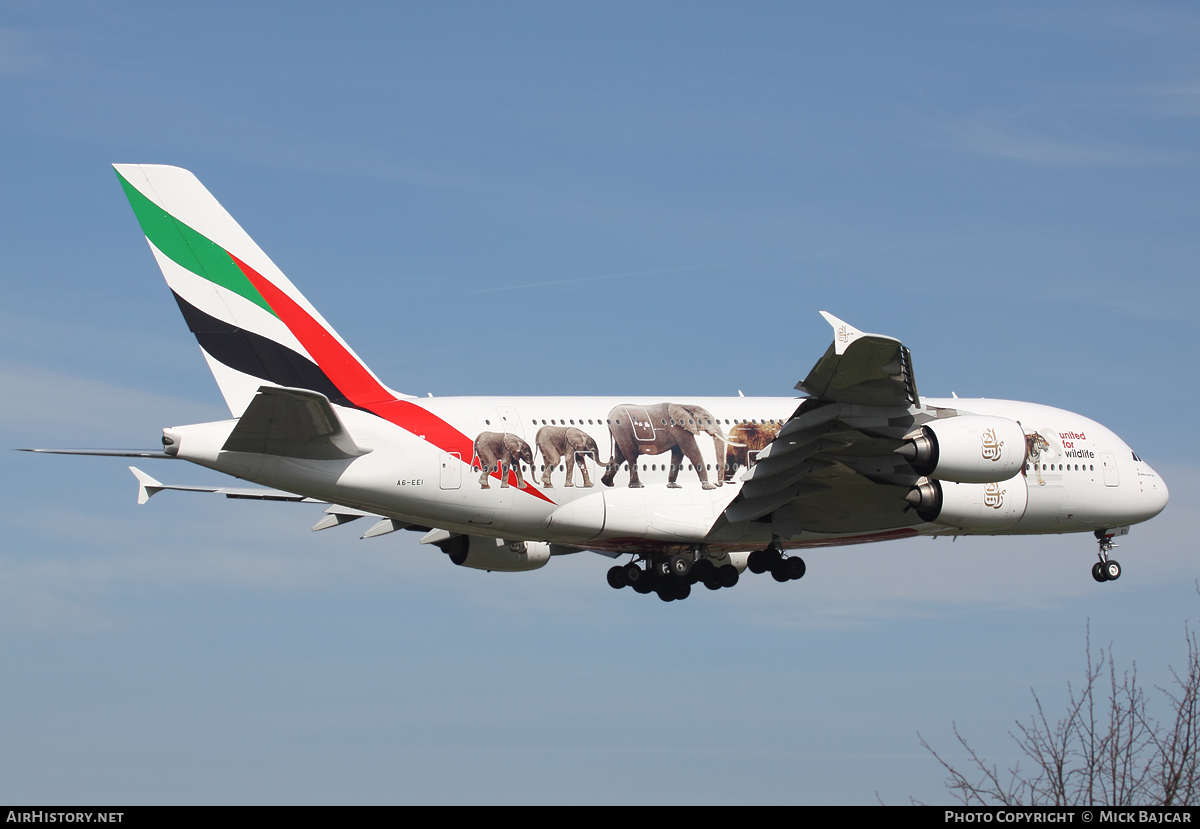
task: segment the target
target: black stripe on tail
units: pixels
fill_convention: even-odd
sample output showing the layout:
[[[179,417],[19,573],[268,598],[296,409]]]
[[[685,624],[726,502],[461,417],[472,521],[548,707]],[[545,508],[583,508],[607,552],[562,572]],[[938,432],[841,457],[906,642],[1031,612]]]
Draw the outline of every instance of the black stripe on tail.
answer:
[[[338,389],[320,367],[304,356],[272,340],[213,317],[193,306],[173,291],[175,299],[189,327],[203,349],[215,359],[232,369],[281,386],[311,390],[324,395],[332,402],[338,405],[356,408]]]

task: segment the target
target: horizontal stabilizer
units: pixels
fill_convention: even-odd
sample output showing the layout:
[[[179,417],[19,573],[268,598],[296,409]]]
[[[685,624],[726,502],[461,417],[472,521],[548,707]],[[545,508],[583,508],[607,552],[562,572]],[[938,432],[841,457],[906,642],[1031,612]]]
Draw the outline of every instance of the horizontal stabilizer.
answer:
[[[125,457],[159,459],[172,459],[174,456],[168,454],[161,450],[112,450],[90,449],[56,449],[34,448],[32,449],[20,449],[16,451],[50,454],[80,455],[109,457]]]
[[[327,398],[323,394],[301,389],[261,386],[223,445],[223,450],[318,460],[338,460],[360,456],[369,453],[356,445]]]
[[[222,494],[228,498],[254,500],[281,501],[311,503],[328,503],[328,502],[274,489],[257,487],[249,488],[236,488],[224,487],[163,484],[135,467],[128,467],[139,482],[138,504],[143,504],[160,491],[168,490]]]

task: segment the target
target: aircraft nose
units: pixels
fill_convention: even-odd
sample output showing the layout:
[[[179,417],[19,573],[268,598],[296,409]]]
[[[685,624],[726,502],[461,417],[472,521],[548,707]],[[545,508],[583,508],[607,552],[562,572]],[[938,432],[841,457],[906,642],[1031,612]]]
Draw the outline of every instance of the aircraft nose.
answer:
[[[1142,488],[1142,495],[1144,507],[1147,511],[1147,519],[1158,515],[1165,507],[1169,500],[1169,491],[1165,482],[1160,475],[1152,470],[1146,465],[1147,469],[1153,473],[1153,477],[1146,480]]]

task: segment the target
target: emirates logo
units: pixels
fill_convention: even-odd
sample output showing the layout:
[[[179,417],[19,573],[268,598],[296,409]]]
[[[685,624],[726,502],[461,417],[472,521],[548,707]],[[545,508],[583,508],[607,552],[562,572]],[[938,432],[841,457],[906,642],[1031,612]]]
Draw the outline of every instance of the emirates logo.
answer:
[[[1001,459],[1001,450],[1003,445],[1003,441],[998,441],[994,429],[988,428],[983,434],[981,438],[982,452],[982,457],[986,460],[996,462]]]
[[[998,483],[990,483],[985,486],[985,491],[984,506],[997,510],[1002,508],[1006,491],[1001,489]]]
[[[849,340],[849,331],[845,325],[842,325],[837,328],[836,336],[838,341],[844,343]]]

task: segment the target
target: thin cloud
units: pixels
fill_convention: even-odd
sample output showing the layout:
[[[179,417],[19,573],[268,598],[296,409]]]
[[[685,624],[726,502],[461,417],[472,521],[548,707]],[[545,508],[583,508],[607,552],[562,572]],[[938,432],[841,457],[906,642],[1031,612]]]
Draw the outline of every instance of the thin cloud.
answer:
[[[981,113],[943,121],[935,126],[961,149],[976,154],[1048,166],[1104,166],[1135,167],[1158,166],[1196,166],[1200,158],[1196,153],[1162,148],[1151,148],[1112,142],[1091,142],[1055,137],[1022,122],[1019,117],[1004,113]]]

